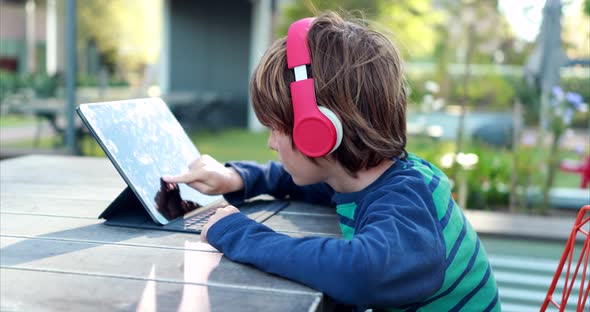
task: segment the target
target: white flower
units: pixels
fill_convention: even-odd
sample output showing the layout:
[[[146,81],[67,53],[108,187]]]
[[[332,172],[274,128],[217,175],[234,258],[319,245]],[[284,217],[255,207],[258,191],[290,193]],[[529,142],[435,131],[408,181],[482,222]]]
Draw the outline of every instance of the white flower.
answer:
[[[430,80],[425,82],[425,88],[428,92],[433,93],[438,93],[440,89],[439,85],[435,82]]]

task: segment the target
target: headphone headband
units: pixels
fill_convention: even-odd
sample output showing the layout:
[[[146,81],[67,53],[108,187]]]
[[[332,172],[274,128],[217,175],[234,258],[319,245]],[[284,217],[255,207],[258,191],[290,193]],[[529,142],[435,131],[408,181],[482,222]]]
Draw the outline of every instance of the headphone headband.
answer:
[[[287,41],[287,62],[290,69],[303,65],[311,65],[311,59],[307,37],[314,18],[304,18],[293,23],[288,30]]]
[[[308,33],[315,18],[304,18],[293,23],[288,30],[286,49],[288,69],[294,69],[295,79],[290,85],[294,119],[293,132],[293,141],[300,152],[310,157],[322,157],[334,151],[339,145],[342,139],[342,125],[334,113],[325,107],[318,106],[316,99],[313,78],[308,78],[306,65],[311,65],[311,56],[308,41]]]

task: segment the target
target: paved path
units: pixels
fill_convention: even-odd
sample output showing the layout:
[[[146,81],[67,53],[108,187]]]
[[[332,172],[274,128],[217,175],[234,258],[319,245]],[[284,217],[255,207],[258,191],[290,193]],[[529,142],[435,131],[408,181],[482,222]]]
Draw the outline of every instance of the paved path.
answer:
[[[571,130],[566,133],[562,138],[561,147],[566,149],[575,151],[582,150],[586,152],[586,153],[590,153],[590,131],[586,130]],[[522,140],[522,144],[528,146],[536,146],[538,141],[537,136],[537,130],[529,128],[523,131]],[[544,141],[545,145],[549,146],[551,138],[547,136]]]
[[[0,127],[0,142],[3,143],[29,140],[33,140],[36,134],[37,128],[36,130],[37,124],[30,124],[28,125],[18,126],[4,127]],[[49,137],[55,134],[53,130],[48,123],[41,123],[41,137]]]
[[[430,114],[414,113],[408,114],[408,133],[423,133],[428,132],[428,128],[437,127],[436,131],[442,140],[454,140],[456,136],[458,124],[459,115],[442,112],[435,112]],[[489,128],[489,135],[501,133],[503,132],[493,131],[511,128],[512,112],[476,112],[466,115],[464,130],[465,137],[470,137],[479,129],[483,127]],[[566,149],[571,150],[582,150],[586,153],[590,153],[590,130],[572,130],[567,132],[562,139],[561,146]],[[524,145],[529,146],[537,146],[539,139],[537,138],[538,129],[530,127],[523,130],[521,143]],[[544,144],[549,145],[551,138],[549,135],[545,135]]]

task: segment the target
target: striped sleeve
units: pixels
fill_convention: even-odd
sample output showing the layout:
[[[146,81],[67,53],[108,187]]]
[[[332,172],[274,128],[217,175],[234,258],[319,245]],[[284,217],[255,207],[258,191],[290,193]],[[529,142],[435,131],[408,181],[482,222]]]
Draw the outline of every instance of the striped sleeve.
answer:
[[[475,231],[464,215],[461,209],[455,202],[451,195],[450,183],[447,177],[437,168],[415,156],[410,156],[409,160],[413,168],[421,173],[431,192],[446,249],[445,260],[445,273],[442,287],[431,297],[419,304],[417,311],[500,311],[497,286],[484,248]]]

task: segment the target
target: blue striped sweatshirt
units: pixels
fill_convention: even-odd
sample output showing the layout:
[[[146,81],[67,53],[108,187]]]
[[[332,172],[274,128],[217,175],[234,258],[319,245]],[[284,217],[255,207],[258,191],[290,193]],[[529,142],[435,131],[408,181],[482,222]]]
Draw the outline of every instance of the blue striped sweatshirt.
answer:
[[[272,162],[262,165],[251,162],[231,162],[226,165],[234,167],[244,180],[245,190],[224,195],[229,202],[235,203],[260,194],[270,194],[277,198],[286,198],[320,204],[335,205],[344,238],[312,237],[296,238],[275,232],[263,224],[259,224],[240,213],[233,214],[220,220],[209,229],[207,240],[231,260],[252,265],[262,270],[302,283],[320,291],[342,304],[353,305],[359,310],[370,308],[391,311],[501,311],[497,288],[486,253],[476,233],[452,198],[449,180],[438,168],[412,154],[407,159],[399,159],[373,183],[361,191],[350,193],[338,193],[325,183],[297,187],[280,163]]]

